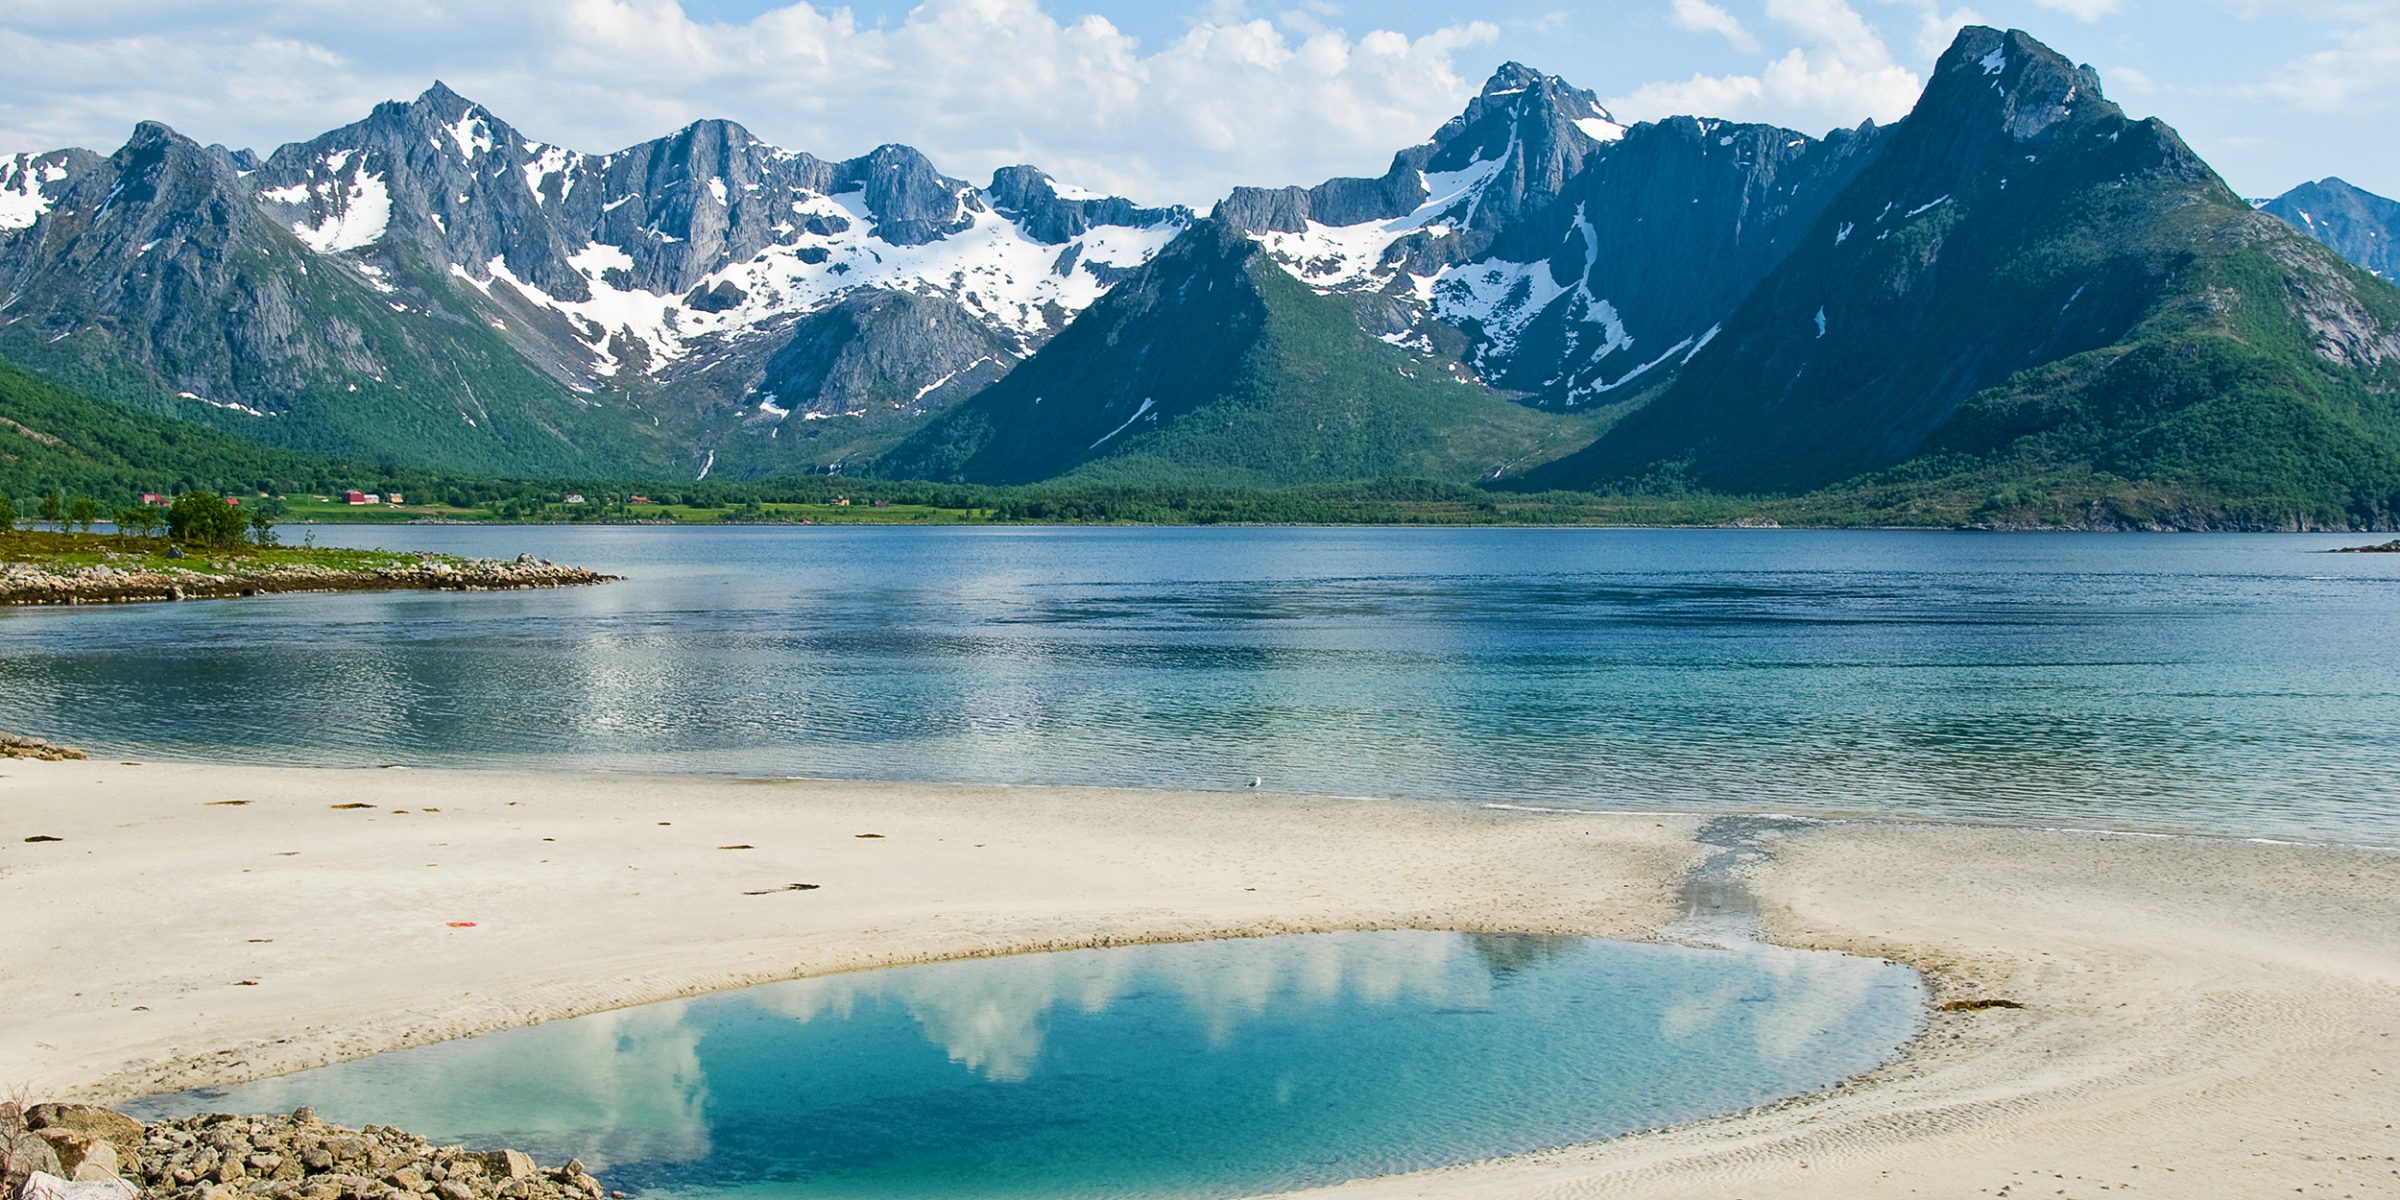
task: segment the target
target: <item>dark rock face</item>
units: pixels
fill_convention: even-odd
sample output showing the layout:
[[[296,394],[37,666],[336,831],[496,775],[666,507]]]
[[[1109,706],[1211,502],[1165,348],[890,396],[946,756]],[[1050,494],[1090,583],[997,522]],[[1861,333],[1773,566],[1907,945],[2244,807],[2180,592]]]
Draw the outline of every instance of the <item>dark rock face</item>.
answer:
[[[67,149],[38,154],[22,153],[0,159],[0,247],[4,247],[10,238],[33,225],[80,177],[105,164],[102,157],[83,149]]]
[[[999,169],[985,193],[995,210],[1015,220],[1028,236],[1047,244],[1064,244],[1096,227],[1108,225],[1136,227],[1153,226],[1177,221],[1184,215],[1173,209],[1140,207],[1123,198],[1079,196],[1073,199],[1061,197],[1055,181],[1035,167],[1019,165]]]
[[[2261,209],[2316,239],[2359,266],[2387,280],[2400,280],[2400,210],[2400,203],[2361,189],[2337,177],[2302,185],[2262,205]]]
[[[360,329],[331,314],[308,313],[299,255],[288,234],[258,209],[228,163],[162,125],[144,122],[125,146],[103,163],[74,176],[40,220],[0,250],[0,293],[12,297],[19,326],[36,337],[61,338],[95,326],[115,330],[125,350],[169,387],[193,391],[233,376],[236,364],[258,384],[248,395],[298,388],[313,372],[333,366],[373,373],[382,366],[363,345]],[[234,403],[242,394],[199,393]]]
[[[1016,361],[1010,346],[955,303],[941,297],[889,291],[860,292],[798,323],[791,339],[769,359],[752,395],[763,418],[803,427],[782,436],[794,436],[816,421],[856,421],[872,428],[903,424],[1002,376]]]

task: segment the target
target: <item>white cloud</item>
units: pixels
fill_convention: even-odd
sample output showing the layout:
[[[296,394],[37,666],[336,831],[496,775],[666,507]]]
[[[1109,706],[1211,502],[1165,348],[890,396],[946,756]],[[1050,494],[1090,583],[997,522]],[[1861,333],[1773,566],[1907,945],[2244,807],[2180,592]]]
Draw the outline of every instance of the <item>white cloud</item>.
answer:
[[[1764,16],[1797,43],[1750,74],[1694,75],[1684,80],[1648,84],[1608,103],[1621,117],[1639,120],[1688,113],[1816,127],[1851,124],[1869,116],[1884,122],[1906,115],[1922,88],[1921,76],[1895,60],[1878,30],[1844,0],[1765,0]]]
[[[1937,0],[1883,0],[1887,3],[1915,10],[1917,14],[1917,28],[1913,45],[1914,52],[1921,61],[1931,63],[1949,48],[1961,29],[1971,25],[1988,25],[1993,23],[1973,8],[1963,6],[1944,12]]]
[[[2352,6],[2339,6],[2331,13],[2311,13],[2316,19],[2340,22],[2327,48],[2307,55],[2273,72],[2262,82],[2236,90],[2236,94],[2276,101],[2310,113],[2342,113],[2370,106],[2383,107],[2400,95],[2400,15]]]
[[[0,60],[11,63],[9,87],[0,91],[0,147],[115,146],[138,119],[162,119],[200,140],[270,148],[364,116],[376,101],[414,95],[438,76],[533,137],[589,150],[613,150],[703,117],[732,117],[771,142],[828,156],[855,155],[886,141],[908,141],[950,173],[978,179],[998,165],[1030,161],[1072,182],[1152,200],[1207,205],[1234,183],[1312,182],[1334,172],[1380,173],[1393,149],[1422,140],[1474,92],[1486,63],[1460,70],[1462,55],[1497,38],[1496,26],[1473,20],[1418,35],[1343,32],[1327,4],[1277,20],[1251,18],[1238,2],[1201,10],[1178,37],[1147,47],[1099,16],[1058,16],[1039,0],[929,0],[889,26],[862,25],[847,9],[791,2],[737,24],[695,18],[676,0],[430,0],[406,6],[375,0],[13,0],[0,15]]]
[[[2154,94],[2160,90],[2160,85],[2147,73],[2139,69],[2126,66],[2114,66],[2104,71],[2104,79],[2108,87],[2114,90],[2120,89],[2139,95]]]
[[[1738,19],[1721,7],[1706,0],[1673,0],[1670,20],[1676,27],[1694,32],[1715,34],[1724,38],[1737,50],[1746,54],[1757,54],[1762,48],[1761,43]]]
[[[2105,16],[2113,15],[2121,8],[2122,0],[2034,0],[2039,7],[2061,13],[2083,22],[2094,22]]]

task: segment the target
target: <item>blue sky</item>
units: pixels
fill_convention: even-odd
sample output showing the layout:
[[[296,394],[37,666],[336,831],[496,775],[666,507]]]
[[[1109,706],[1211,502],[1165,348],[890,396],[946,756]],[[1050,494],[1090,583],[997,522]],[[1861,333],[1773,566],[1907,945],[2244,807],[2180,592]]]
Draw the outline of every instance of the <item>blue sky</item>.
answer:
[[[1610,0],[1606,3],[1294,0],[859,0],[849,5],[743,0],[10,0],[0,15],[0,150],[117,146],[136,119],[158,118],[199,139],[264,149],[360,118],[377,100],[413,95],[438,76],[536,138],[593,150],[615,149],[705,116],[733,117],[774,143],[834,156],[900,140],[924,148],[946,172],[980,180],[995,166],[1026,160],[1085,186],[1204,207],[1233,184],[1311,182],[1333,173],[1378,173],[1394,150],[1425,138],[1504,60],[1521,60],[1595,91],[1627,120],[1687,112],[1784,123],[1810,132],[1903,115],[1943,43],[1965,22],[2021,27],[2102,72],[2112,96],[2134,113],[2168,119],[2245,194],[2268,194],[2332,173],[2388,195],[2400,195],[2400,159],[2388,130],[2400,110],[2400,0]]]

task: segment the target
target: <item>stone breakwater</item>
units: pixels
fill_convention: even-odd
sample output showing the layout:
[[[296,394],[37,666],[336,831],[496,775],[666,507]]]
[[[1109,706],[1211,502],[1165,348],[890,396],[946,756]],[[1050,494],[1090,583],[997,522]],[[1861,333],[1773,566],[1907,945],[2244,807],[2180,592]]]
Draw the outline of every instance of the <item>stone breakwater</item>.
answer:
[[[422,559],[374,568],[344,568],[310,564],[280,564],[206,571],[173,567],[133,569],[100,565],[61,570],[20,563],[0,564],[0,605],[67,605],[188,600],[274,593],[397,590],[501,590],[577,586],[610,582],[618,577],[526,557],[514,561]]]
[[[191,1200],[601,1200],[608,1193],[576,1160],[547,1170],[518,1150],[473,1151],[457,1146],[438,1146],[399,1130],[375,1126],[354,1130],[327,1124],[305,1107],[287,1116],[249,1117],[206,1115],[146,1124],[110,1110],[86,1105],[43,1104],[24,1109],[0,1104],[0,1148],[7,1156],[6,1193],[13,1200],[110,1200],[138,1196]]]
[[[83,760],[87,757],[83,751],[70,747],[60,746],[41,739],[0,732],[0,759],[27,759],[45,761],[60,761]]]

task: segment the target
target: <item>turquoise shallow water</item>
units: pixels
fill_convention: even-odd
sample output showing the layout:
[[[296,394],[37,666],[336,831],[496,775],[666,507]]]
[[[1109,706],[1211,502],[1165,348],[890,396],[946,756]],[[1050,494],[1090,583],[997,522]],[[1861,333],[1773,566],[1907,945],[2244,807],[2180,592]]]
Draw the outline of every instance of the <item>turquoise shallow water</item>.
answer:
[[[133,1105],[138,1115],[278,1111],[309,1104],[336,1123],[389,1123],[440,1140],[521,1147],[548,1164],[579,1156],[612,1186],[642,1195],[872,1198],[1240,1196],[1571,1144],[1731,1111],[1825,1086],[1886,1061],[1918,1030],[1924,994],[1915,974],[1886,962],[1766,947],[1732,951],[1574,939],[1399,932],[1300,936],[1019,956],[805,980],[554,1023],[385,1055],[217,1092],[177,1094]]]
[[[0,612],[0,726],[145,756],[237,756],[287,763],[577,767],[1037,783],[1271,788],[1566,807],[1871,813],[2400,844],[2400,557],[2322,554],[2350,539],[2300,536],[2116,536],[1674,531],[1207,529],[321,528],[319,540],[511,556],[522,550],[630,575],[606,589],[489,595],[294,596],[118,609]]]

